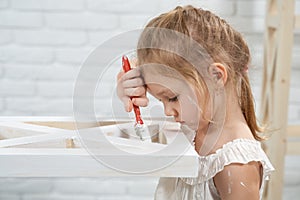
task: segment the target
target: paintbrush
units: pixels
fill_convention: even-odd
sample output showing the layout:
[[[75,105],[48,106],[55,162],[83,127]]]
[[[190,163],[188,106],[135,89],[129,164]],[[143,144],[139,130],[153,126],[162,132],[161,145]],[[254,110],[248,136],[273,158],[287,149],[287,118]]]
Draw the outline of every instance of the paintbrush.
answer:
[[[136,134],[140,139],[144,141],[145,140],[150,140],[151,142],[151,136],[149,132],[148,127],[145,127],[145,125],[142,119],[140,110],[139,106],[137,106],[133,104],[133,109],[135,114],[136,122],[134,127]],[[125,73],[132,69],[131,68],[128,58],[125,56],[123,56],[122,59],[122,66]],[[131,99],[133,98],[135,97],[131,97]]]

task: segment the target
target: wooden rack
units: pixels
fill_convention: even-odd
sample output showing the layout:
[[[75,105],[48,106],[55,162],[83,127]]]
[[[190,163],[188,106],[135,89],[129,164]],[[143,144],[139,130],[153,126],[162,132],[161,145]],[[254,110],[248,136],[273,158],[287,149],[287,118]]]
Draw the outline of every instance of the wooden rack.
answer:
[[[133,123],[128,123],[124,120],[114,121],[107,119],[101,119],[96,123],[83,122],[79,124],[74,122],[73,118],[63,117],[0,117],[0,177],[90,177],[113,176],[131,176],[136,175],[162,177],[198,177],[198,155],[194,149],[179,128],[178,123],[174,123],[165,121],[152,121],[153,125],[148,124],[156,134],[151,141],[142,141],[127,132],[132,133]],[[146,170],[141,173],[135,173],[135,171],[122,171],[124,165],[138,167]],[[118,163],[121,165],[115,166],[108,166],[108,164],[97,159],[98,154],[113,163]],[[79,126],[81,130],[85,130],[89,138],[84,138],[82,134],[78,134],[77,129]],[[86,143],[81,143],[88,140],[92,144],[93,149],[87,147]],[[184,151],[180,152],[170,148],[170,144],[177,149],[180,148]],[[147,170],[150,165],[161,168],[151,169]],[[173,161],[169,163],[163,162],[167,160]],[[115,147],[121,150],[122,151],[115,151]],[[165,165],[160,167],[160,162]],[[115,169],[119,166],[121,169]]]
[[[290,75],[292,55],[293,39],[293,33],[295,28],[300,28],[300,16],[295,15],[295,0],[267,0],[267,5],[265,25],[264,61],[264,66],[262,92],[261,117],[263,122],[267,124],[268,128],[271,132],[270,138],[265,144],[265,149],[270,159],[276,170],[272,175],[270,180],[267,185],[264,195],[264,199],[269,200],[273,200],[282,199],[282,195],[284,180],[284,162],[286,153],[300,155],[300,125],[287,126],[290,80]]]

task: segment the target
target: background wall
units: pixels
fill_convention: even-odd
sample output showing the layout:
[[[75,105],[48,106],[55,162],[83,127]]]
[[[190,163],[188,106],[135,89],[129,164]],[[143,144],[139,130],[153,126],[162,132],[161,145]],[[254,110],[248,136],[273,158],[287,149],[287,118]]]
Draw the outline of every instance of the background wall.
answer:
[[[121,0],[0,0],[0,112],[1,116],[12,115],[72,115],[72,96],[74,83],[82,62],[97,45],[119,33],[138,28],[142,28],[150,18],[162,12],[167,11],[179,4],[191,4],[209,9],[224,18],[244,35],[251,48],[253,58],[252,67],[250,71],[251,79],[257,106],[259,108],[262,72],[264,19],[266,0],[197,0],[191,1],[129,0],[125,2]],[[77,178],[65,179],[61,178],[45,179],[0,179],[0,200],[35,200],[46,199],[65,200],[140,199],[152,199],[157,182],[156,178],[131,177],[133,178],[107,178],[91,179]],[[295,42],[293,54],[293,60],[289,110],[289,124],[300,123],[300,64],[300,32],[295,32]],[[286,175],[284,193],[284,199],[297,199],[300,194],[300,158],[296,156],[288,156],[286,164]],[[115,78],[120,66],[112,69],[101,91],[101,103],[99,114],[105,116],[110,116],[110,93],[115,87]],[[300,14],[300,1],[298,0],[295,11]]]

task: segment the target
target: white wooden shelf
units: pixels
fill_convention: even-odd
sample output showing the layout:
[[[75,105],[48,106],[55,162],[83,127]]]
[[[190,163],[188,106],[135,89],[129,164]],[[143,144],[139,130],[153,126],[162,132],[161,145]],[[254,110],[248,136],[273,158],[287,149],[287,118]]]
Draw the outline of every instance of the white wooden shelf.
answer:
[[[162,121],[156,121],[152,122],[160,125],[161,129],[156,142],[145,142],[130,136],[125,139],[122,130],[132,131],[133,124],[122,120],[116,122],[106,119],[102,119],[97,123],[90,123],[88,122],[80,123],[81,130],[88,131],[79,134],[75,128],[75,124],[72,118],[68,117],[0,117],[0,177],[90,177],[113,176],[131,176],[135,175],[144,176],[167,177],[196,177],[198,174],[198,156],[194,149],[180,130],[177,123]],[[157,143],[157,141],[165,143],[166,144]]]

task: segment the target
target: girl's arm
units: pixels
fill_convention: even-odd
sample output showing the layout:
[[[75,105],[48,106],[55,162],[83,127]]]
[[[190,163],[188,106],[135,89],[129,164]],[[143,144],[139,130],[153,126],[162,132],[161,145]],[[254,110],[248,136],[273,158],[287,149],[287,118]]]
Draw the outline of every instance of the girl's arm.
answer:
[[[225,166],[224,170],[218,173],[214,178],[214,182],[217,189],[220,195],[222,200],[234,200],[238,199],[249,200],[257,200],[260,198],[259,193],[261,183],[262,171],[261,164],[258,162],[251,162],[247,164],[240,164],[236,163]]]

